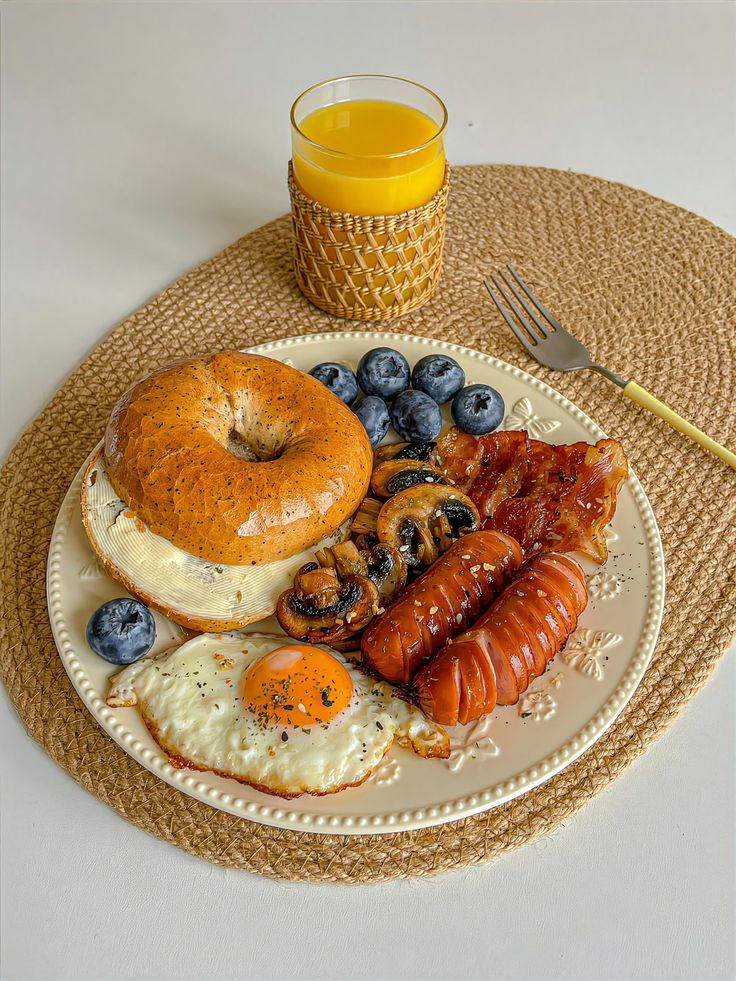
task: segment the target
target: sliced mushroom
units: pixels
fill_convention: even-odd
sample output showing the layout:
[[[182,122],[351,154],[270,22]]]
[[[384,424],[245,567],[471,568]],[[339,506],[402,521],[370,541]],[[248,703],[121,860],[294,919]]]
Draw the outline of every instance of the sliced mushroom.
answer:
[[[366,497],[361,504],[352,521],[350,532],[357,535],[368,533],[375,533],[378,515],[381,509],[382,503],[374,498]]]
[[[322,643],[344,650],[356,649],[359,645],[358,635],[379,609],[379,593],[373,582],[368,577],[349,575],[341,581],[334,569],[321,568],[315,563],[309,563],[301,569],[295,578],[293,588],[282,593],[278,599],[276,615],[283,630],[292,637],[313,643]]]
[[[434,529],[434,535],[440,554],[448,549],[453,542],[452,526],[446,514],[442,514]]]
[[[377,532],[380,541],[397,549],[410,567],[421,565],[427,566],[436,560],[441,551],[445,551],[453,539],[478,528],[480,523],[479,514],[471,500],[456,488],[449,486],[422,484],[396,494],[384,504],[378,517]]]
[[[385,461],[376,466],[371,477],[371,491],[379,497],[388,497],[419,484],[448,484],[449,481],[442,472],[428,463],[418,460],[397,458]]]
[[[366,557],[369,577],[378,590],[380,605],[384,607],[402,590],[406,583],[408,572],[408,567],[401,553],[391,545],[379,542],[368,552],[363,553]]]
[[[355,546],[361,551],[370,551],[379,541],[375,532],[359,534],[355,539]]]
[[[406,582],[408,570],[400,552],[391,546],[379,542],[374,535],[363,535],[355,542],[346,542],[321,550],[316,556],[324,572],[336,574],[343,579],[351,575],[363,576],[370,579],[378,589],[380,605],[384,606],[402,589]]]
[[[374,466],[392,459],[411,459],[434,463],[435,448],[437,444],[433,441],[413,443],[404,442],[389,444],[379,447],[374,454]]]
[[[346,633],[343,635],[335,634],[330,639],[317,641],[328,645],[339,652],[360,652],[361,638],[363,630],[353,633]]]
[[[366,561],[357,545],[351,541],[345,541],[318,551],[315,556],[322,567],[326,569],[335,569],[341,578],[351,575],[368,576],[368,569]]]
[[[301,567],[294,579],[294,583],[300,594],[310,596],[312,603],[316,608],[327,610],[333,607],[338,598],[340,584],[337,576],[332,570],[322,568],[316,563],[312,562]]]

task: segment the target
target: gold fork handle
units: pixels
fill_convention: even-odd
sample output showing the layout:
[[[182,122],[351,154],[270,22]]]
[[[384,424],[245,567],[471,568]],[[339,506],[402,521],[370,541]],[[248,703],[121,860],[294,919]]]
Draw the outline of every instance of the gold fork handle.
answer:
[[[736,453],[732,452],[683,418],[634,381],[629,381],[623,389],[624,394],[630,399],[661,418],[671,426],[705,448],[736,469]]]

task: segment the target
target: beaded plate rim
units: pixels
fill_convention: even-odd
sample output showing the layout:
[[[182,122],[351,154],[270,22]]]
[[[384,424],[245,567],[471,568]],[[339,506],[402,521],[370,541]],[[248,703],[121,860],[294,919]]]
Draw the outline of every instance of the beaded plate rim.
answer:
[[[392,811],[370,817],[363,815],[329,815],[289,810],[289,802],[274,798],[274,805],[263,805],[207,786],[202,779],[208,775],[174,768],[153,741],[146,747],[137,739],[96,694],[72,644],[61,604],[61,554],[78,497],[84,465],[73,481],[58,514],[50,542],[47,569],[47,601],[52,632],[62,663],[82,702],[104,731],[142,766],[173,787],[205,803],[254,822],[294,831],[353,835],[387,833],[430,827],[465,818],[503,804],[546,782],[577,759],[610,728],[633,696],[650,662],[658,637],[664,611],[665,573],[663,546],[653,509],[635,473],[631,471],[629,485],[641,517],[650,563],[649,591],[646,617],[636,649],[618,687],[589,721],[560,746],[529,769],[477,793],[418,810]],[[474,349],[437,339],[394,332],[358,330],[293,336],[247,348],[250,353],[268,354],[298,346],[330,341],[353,340],[411,343],[461,355],[488,364],[545,395],[583,426],[595,439],[606,438],[602,429],[571,401],[550,386],[514,365]]]

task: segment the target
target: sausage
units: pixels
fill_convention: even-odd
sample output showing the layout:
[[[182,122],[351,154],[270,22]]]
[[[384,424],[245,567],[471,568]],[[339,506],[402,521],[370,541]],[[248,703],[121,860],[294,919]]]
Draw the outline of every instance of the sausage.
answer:
[[[521,569],[488,610],[472,627],[447,644],[431,663],[422,668],[415,678],[415,693],[425,714],[442,725],[466,724],[493,710],[497,706],[514,704],[534,679],[543,673],[549,662],[565,645],[587,603],[588,597],[583,570],[568,554],[544,553],[533,558]]]
[[[420,665],[476,619],[519,567],[523,558],[519,544],[509,536],[496,531],[480,531],[467,534],[456,542],[381,615],[371,622],[363,634],[361,648],[364,660],[384,678],[395,683],[408,683]]]

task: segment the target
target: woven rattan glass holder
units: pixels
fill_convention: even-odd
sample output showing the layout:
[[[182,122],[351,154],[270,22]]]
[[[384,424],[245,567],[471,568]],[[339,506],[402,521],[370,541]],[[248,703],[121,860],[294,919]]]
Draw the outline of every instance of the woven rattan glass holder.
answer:
[[[296,184],[290,162],[289,171],[295,274],[300,291],[317,307],[335,316],[358,321],[379,321],[397,317],[416,309],[432,297],[437,288],[441,273],[449,184],[449,166],[439,191],[426,205],[397,214],[384,216],[366,216],[333,211],[306,196]]]

